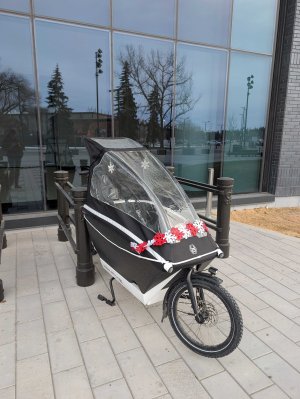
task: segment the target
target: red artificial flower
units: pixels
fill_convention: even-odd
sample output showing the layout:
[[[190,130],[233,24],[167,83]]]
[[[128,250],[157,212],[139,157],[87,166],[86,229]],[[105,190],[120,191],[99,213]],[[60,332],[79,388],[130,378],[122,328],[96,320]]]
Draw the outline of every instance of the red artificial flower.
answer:
[[[183,232],[182,232],[177,228],[173,227],[173,229],[172,227],[170,231],[171,233],[171,234],[175,236],[177,240],[180,240],[178,241],[182,240],[183,236],[184,236]]]
[[[138,254],[139,252],[139,254],[145,251],[147,247],[148,243],[149,242],[143,242],[139,244],[138,244],[135,249]]]
[[[190,232],[192,236],[196,236],[198,232],[198,228],[193,225],[192,223],[188,223],[187,225],[186,223],[186,227]]]
[[[154,242],[153,245],[156,246],[161,246],[167,242],[164,234],[160,233],[156,233],[153,238]]]
[[[207,232],[209,232],[209,230],[205,223],[203,221],[203,229]]]

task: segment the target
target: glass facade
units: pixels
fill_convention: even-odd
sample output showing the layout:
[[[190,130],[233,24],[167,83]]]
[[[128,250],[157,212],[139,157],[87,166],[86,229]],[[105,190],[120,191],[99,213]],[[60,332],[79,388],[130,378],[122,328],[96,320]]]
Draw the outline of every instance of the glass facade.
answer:
[[[163,1],[129,0],[70,0],[62,2],[46,0],[0,0],[0,183],[2,187],[1,198],[5,212],[11,213],[52,209],[56,204],[56,195],[52,172],[59,169],[67,169],[74,184],[80,184],[80,170],[89,162],[83,141],[84,137],[97,137],[124,136],[133,138],[149,148],[154,155],[167,165],[175,165],[176,175],[207,182],[207,168],[214,167],[216,177],[227,175],[235,178],[235,193],[259,192],[272,67],[274,33],[276,28],[277,0],[167,0]]]

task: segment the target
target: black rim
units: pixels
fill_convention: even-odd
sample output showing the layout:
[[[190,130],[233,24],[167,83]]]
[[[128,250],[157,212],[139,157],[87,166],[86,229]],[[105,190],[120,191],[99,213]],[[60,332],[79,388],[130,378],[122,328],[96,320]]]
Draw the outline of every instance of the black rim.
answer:
[[[198,350],[210,352],[217,352],[225,349],[231,342],[233,338],[235,328],[233,314],[227,302],[220,294],[209,287],[203,286],[199,283],[193,283],[193,288],[199,309],[198,315],[195,315],[189,297],[187,287],[180,287],[173,297],[171,306],[175,327],[184,342]]]

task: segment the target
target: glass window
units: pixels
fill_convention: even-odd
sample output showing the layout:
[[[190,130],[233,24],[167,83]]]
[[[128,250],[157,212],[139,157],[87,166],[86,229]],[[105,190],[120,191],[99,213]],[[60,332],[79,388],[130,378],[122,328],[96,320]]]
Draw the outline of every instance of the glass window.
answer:
[[[176,175],[203,182],[207,182],[208,168],[215,167],[215,177],[219,176],[222,148],[222,137],[224,118],[224,108],[227,62],[227,51],[210,49],[198,46],[179,44],[177,52],[177,73],[176,108],[174,164],[176,171]],[[184,83],[179,85],[180,81]]]
[[[5,212],[11,212],[35,210],[40,210],[42,206],[42,191],[40,161],[36,120],[36,108],[32,56],[30,21],[26,18],[0,15],[0,147],[0,183],[2,187],[1,198]]]
[[[232,39],[231,44],[232,48],[241,49],[257,52],[272,53],[274,35],[276,18],[277,0],[234,0],[232,30]]]
[[[265,129],[271,67],[271,57],[233,52],[231,59],[229,83],[227,117],[224,159],[224,166],[223,175],[235,178],[234,188],[235,192],[254,192],[259,190],[259,184]]]
[[[109,33],[104,31],[42,21],[36,21],[37,56],[39,68],[39,83],[44,154],[46,191],[46,197],[49,205],[55,205],[56,191],[53,182],[53,171],[59,169],[69,170],[71,181],[80,186],[80,166],[86,165],[89,159],[83,141],[84,136],[92,137],[99,136],[104,137],[111,134],[110,73],[109,40]]]
[[[0,8],[10,10],[25,12],[29,12],[29,0],[0,0]]]
[[[179,0],[178,25],[178,38],[182,40],[186,40],[205,43],[227,46],[229,41],[229,26],[232,0]]]
[[[103,25],[107,26],[110,25],[110,0],[87,0],[83,1],[77,0],[62,0],[64,1],[56,0],[35,0],[35,14],[42,16],[49,16],[67,20],[77,21],[89,23],[97,25]]]
[[[129,137],[148,147],[163,163],[170,164],[171,158],[172,109],[174,85],[174,47],[172,42],[115,33],[114,38],[114,64],[115,68],[114,95],[115,136]]]
[[[145,0],[113,0],[113,25],[115,28],[164,36],[174,37],[175,17],[175,0],[151,0],[153,1]]]

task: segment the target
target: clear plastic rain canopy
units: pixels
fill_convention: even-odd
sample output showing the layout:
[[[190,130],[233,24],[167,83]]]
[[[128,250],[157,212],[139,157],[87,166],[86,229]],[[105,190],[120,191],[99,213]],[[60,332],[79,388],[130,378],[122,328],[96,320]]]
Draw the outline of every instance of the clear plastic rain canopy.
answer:
[[[199,219],[194,209],[185,193],[178,183],[172,178],[162,164],[147,150],[138,151],[132,150],[123,151],[118,149],[116,152],[112,150],[105,153],[98,165],[93,170],[93,174],[91,180],[90,192],[93,197],[100,201],[108,204],[129,215],[148,228],[155,232],[164,232],[183,223],[192,222]]]

